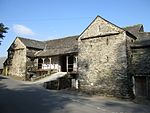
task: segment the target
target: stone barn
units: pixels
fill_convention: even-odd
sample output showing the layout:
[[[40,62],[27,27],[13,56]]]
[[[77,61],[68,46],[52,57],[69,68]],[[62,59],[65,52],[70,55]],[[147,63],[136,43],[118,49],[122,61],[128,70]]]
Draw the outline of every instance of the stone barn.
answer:
[[[111,95],[115,95],[113,96],[128,98],[133,96],[132,87],[132,77],[129,73],[128,75],[129,68],[128,64],[130,63],[130,57],[128,57],[130,53],[130,47],[128,47],[128,43],[131,43],[133,39],[135,41],[136,37],[127,31],[113,24],[99,16],[97,16],[95,20],[83,31],[79,37],[78,42],[78,46],[79,50],[78,55],[78,60],[79,66],[78,68],[80,80],[80,89],[84,91],[85,92],[94,94]]]
[[[67,72],[67,74],[71,80],[72,82],[71,87],[76,87],[77,71],[77,58],[78,48],[78,44],[77,40],[78,36],[69,36],[71,37],[67,37],[59,39],[44,41],[40,41],[19,37],[17,37],[8,50],[8,57],[4,64],[5,71],[5,75],[8,75],[21,80],[35,80],[60,72]]]
[[[112,96],[123,98],[144,97],[150,97],[150,49],[150,32],[144,32],[143,25],[140,24],[123,28],[119,27],[112,23],[99,16],[97,16],[91,23],[80,35],[76,36],[72,36],[59,39],[44,41],[40,41],[19,37],[17,37],[8,50],[8,57],[4,64],[5,75],[9,75],[22,80],[30,80],[34,77],[40,78],[55,73],[64,72],[68,74],[71,81],[72,87],[79,88],[79,90],[90,94],[94,94]],[[59,80],[63,82],[63,79]]]
[[[131,46],[132,53],[131,58],[132,56],[132,70],[133,80],[134,88],[133,86],[134,95],[137,97],[150,97],[150,65],[150,33],[148,32],[144,32],[144,28],[143,25],[139,24],[140,25],[136,25],[124,28],[133,34],[137,37],[137,40],[134,41],[133,44],[129,45]]]

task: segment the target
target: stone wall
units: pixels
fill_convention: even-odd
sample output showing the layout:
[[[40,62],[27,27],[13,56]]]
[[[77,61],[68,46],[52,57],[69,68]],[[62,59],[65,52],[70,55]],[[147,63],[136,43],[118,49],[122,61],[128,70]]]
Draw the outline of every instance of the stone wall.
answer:
[[[132,58],[133,56],[132,61],[133,71],[134,75],[149,75],[150,73],[150,48],[136,48],[132,49]]]
[[[132,95],[132,90],[131,86],[128,85],[130,80],[128,79],[130,79],[127,73],[128,69],[128,63],[127,58],[128,60],[127,53],[127,37],[125,32],[115,26],[100,18],[97,18],[81,35],[78,41],[79,43],[78,48],[79,46],[78,61],[78,67],[80,83],[80,90],[91,94],[110,95],[118,97],[126,98],[130,98]],[[108,35],[106,34],[111,33],[113,34]],[[115,33],[118,32],[118,34]]]
[[[79,39],[83,39],[92,37],[100,35],[106,35],[112,33],[113,34],[114,33],[118,33],[123,32],[123,30],[107,21],[100,17],[96,17],[96,19],[82,32],[79,38]]]
[[[140,81],[141,79],[140,83],[139,81],[135,81],[135,89],[137,90],[135,95],[137,95],[138,97],[139,95],[138,92],[144,91],[140,94],[144,94],[142,95],[140,95],[141,96],[143,96],[150,97],[150,48],[148,47],[142,47],[138,48],[132,48],[132,68],[133,68],[132,72],[135,77],[136,79],[136,77],[140,77]],[[143,92],[145,91],[145,95]],[[145,78],[145,82],[144,80]]]
[[[26,80],[30,80],[31,77],[36,74],[36,72],[38,68],[38,61],[37,57],[36,59],[34,55],[35,53],[41,51],[39,49],[31,48],[27,48],[26,51],[27,60],[26,65]]]
[[[31,58],[27,57],[26,68],[27,66],[26,70],[30,72],[35,72],[38,68],[38,59],[36,58]]]
[[[42,51],[42,50],[31,48],[27,48],[26,52],[27,52],[26,56],[27,54],[27,57],[34,58],[35,57],[34,54],[40,51]]]
[[[126,42],[127,40],[126,46],[127,60],[127,79],[128,79],[126,83],[126,85],[128,88],[128,92],[130,93],[131,97],[132,97],[136,96],[134,94],[134,89],[133,91],[134,85],[133,81],[134,81],[133,77],[133,73],[132,58],[132,51],[131,46],[135,40],[135,39],[132,38],[127,35],[126,36]]]
[[[11,66],[9,66],[8,76],[9,75],[15,77],[19,79],[25,80],[23,79],[25,79],[26,71],[26,49],[25,47],[19,39],[16,39],[14,43],[13,44],[15,45],[13,49],[13,55],[11,61]],[[9,56],[8,57],[9,59]]]

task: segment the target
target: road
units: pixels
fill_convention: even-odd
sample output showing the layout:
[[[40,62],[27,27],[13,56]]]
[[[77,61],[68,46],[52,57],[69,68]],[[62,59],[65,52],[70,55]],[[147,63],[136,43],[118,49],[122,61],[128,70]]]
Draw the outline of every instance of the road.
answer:
[[[92,97],[73,92],[48,90],[43,88],[42,86],[34,84],[27,84],[24,82],[19,81],[11,79],[12,78],[7,78],[0,76],[0,113],[150,113],[150,109],[149,105],[136,104],[132,102],[128,101],[119,100],[112,98],[99,97],[94,96]]]

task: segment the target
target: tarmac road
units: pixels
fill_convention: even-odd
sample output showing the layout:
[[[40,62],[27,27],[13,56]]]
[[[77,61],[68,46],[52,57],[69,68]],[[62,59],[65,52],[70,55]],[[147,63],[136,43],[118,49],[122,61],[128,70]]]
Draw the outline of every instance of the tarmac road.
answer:
[[[2,76],[0,76],[0,113],[150,113],[150,109],[149,105],[136,104],[132,102],[128,101],[118,100],[117,99],[94,96],[92,97],[80,94],[80,93],[64,91],[54,91],[45,89],[39,85],[33,84],[25,84],[25,82],[14,80],[10,78],[6,78]]]

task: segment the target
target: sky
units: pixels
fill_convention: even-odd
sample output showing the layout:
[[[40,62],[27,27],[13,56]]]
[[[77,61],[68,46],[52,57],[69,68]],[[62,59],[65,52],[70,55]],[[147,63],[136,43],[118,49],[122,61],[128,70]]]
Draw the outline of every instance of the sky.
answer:
[[[138,24],[143,24],[146,32],[150,31],[150,0],[0,0],[0,23],[2,23],[9,28],[8,33],[4,34],[5,36],[4,40],[2,40],[2,44],[0,46],[0,57],[7,56],[7,50],[13,42],[17,36],[27,38],[44,41],[45,40],[50,40],[64,37],[68,36],[79,35],[92,21],[98,15],[115,24],[120,27],[123,27]]]

